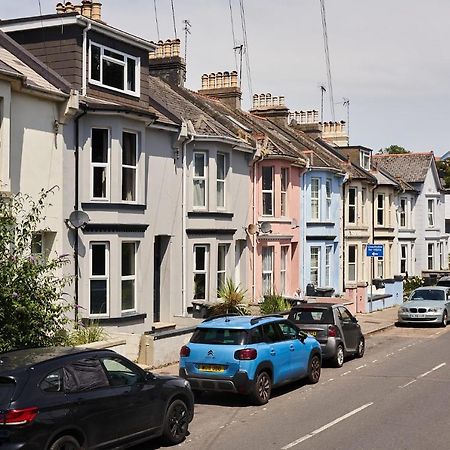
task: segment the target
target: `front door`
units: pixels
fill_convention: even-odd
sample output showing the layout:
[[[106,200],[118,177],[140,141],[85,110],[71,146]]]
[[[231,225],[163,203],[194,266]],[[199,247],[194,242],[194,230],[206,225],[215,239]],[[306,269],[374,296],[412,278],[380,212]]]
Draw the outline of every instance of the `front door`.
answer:
[[[168,236],[155,236],[154,249],[154,280],[153,287],[154,285],[153,294],[153,322],[161,322],[161,300],[164,295],[166,284],[169,280],[169,274],[166,259],[168,245],[170,237]],[[165,301],[169,301],[168,297]]]

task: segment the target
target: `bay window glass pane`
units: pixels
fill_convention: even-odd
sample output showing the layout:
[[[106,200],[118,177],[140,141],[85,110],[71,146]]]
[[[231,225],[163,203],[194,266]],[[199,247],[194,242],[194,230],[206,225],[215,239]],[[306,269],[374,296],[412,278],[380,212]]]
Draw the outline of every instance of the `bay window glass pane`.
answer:
[[[106,198],[106,167],[93,167],[93,196],[97,198]]]
[[[104,51],[104,55],[111,58],[115,59],[119,61],[124,61],[124,56],[111,50],[105,48]]]
[[[194,156],[194,176],[199,177],[204,177],[205,175],[205,155],[201,153],[196,153]]]
[[[93,80],[100,81],[100,55],[101,51],[99,47],[92,45],[91,48],[91,63],[90,61],[91,67],[91,77]]]
[[[91,252],[92,256],[92,260],[91,265],[92,263],[91,274],[94,276],[99,276],[106,275],[106,247],[103,243],[99,245],[92,245],[92,249]]]
[[[273,174],[273,172],[272,167],[264,167],[262,168],[263,182],[263,190],[272,190]]]
[[[205,206],[206,204],[205,184],[205,180],[194,180],[194,206]]]
[[[272,193],[263,193],[263,215],[273,215],[272,197]]]
[[[129,58],[127,58],[127,89],[133,92],[137,91],[136,90],[136,64],[134,60]]]
[[[122,276],[126,276],[135,275],[135,243],[122,243]]]
[[[135,309],[135,282],[134,278],[129,280],[122,280],[122,296],[121,294],[122,302],[122,311],[127,310],[131,310]]]
[[[206,269],[206,247],[198,246],[195,249],[195,270],[201,271]]]
[[[202,273],[200,274],[195,274],[194,277],[194,299],[205,299],[206,297],[206,274]]]
[[[124,89],[124,66],[105,59],[104,58],[102,62],[103,74],[103,84],[112,87],[122,90]]]
[[[122,168],[122,200],[131,201],[136,201],[136,169],[130,168]]]
[[[107,280],[90,280],[90,314],[106,314],[107,310]]]
[[[108,162],[108,129],[96,129],[95,127],[92,131],[92,135],[91,140],[92,138],[91,147],[92,147],[91,154],[92,162],[104,163]]]
[[[122,143],[122,164],[132,166],[136,166],[137,162],[137,135],[133,133],[123,132]]]

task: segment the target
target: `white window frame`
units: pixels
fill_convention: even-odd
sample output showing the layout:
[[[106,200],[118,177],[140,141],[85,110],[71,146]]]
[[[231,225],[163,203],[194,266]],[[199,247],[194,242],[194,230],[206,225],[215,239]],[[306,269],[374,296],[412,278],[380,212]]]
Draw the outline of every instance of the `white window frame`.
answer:
[[[281,294],[286,294],[287,292],[288,280],[288,262],[289,248],[291,248],[287,245],[282,245],[280,248],[280,290]]]
[[[121,290],[120,301],[121,313],[137,312],[136,284],[137,274],[136,275],[137,269],[137,258],[138,242],[134,241],[121,241],[121,265],[120,263],[121,270]],[[123,244],[134,244],[134,274],[128,275],[123,275],[122,271],[123,251]],[[122,281],[133,281],[134,287],[134,291],[133,295],[134,301],[134,307],[130,309],[125,309],[127,310],[122,309]]]
[[[427,214],[428,222],[427,220],[428,226],[430,228],[435,226],[435,203],[434,199],[427,199]],[[431,209],[430,207],[431,205]]]
[[[225,284],[226,280],[227,263],[229,248],[229,244],[223,243],[219,243],[217,250],[217,289],[221,288],[220,280],[222,279],[223,284]],[[224,253],[221,253],[221,249],[223,249]],[[222,261],[221,256],[224,256]]]
[[[91,168],[90,173],[90,196],[92,201],[109,201],[110,197],[110,170],[111,148],[111,133],[109,128],[101,127],[92,127],[90,135],[90,164]],[[92,144],[93,130],[107,130],[107,162],[93,162],[93,151]],[[105,169],[105,187],[106,191],[105,193],[105,197],[94,197],[94,170],[99,167]]]
[[[121,172],[122,192],[121,196],[122,198],[122,202],[131,203],[137,203],[138,199],[138,188],[139,184],[138,177],[138,169],[139,155],[140,157],[139,150],[139,133],[135,131],[124,129],[122,132],[122,147],[121,164],[122,168]],[[136,139],[135,157],[136,163],[135,165],[127,165],[123,163],[123,138],[125,133],[132,135],[135,135]],[[124,169],[134,170],[135,174],[134,178],[135,180],[135,184],[134,188],[135,192],[135,200],[129,200],[123,199],[123,195]]]
[[[434,270],[434,243],[428,243],[427,246],[427,270]],[[431,249],[431,253],[430,251]]]
[[[404,274],[408,272],[408,245],[406,244],[401,244],[400,247],[400,273]],[[403,267],[406,270],[402,270]]]
[[[360,165],[363,169],[368,170],[370,170],[371,154],[371,152],[366,150],[361,150],[360,153]]]
[[[320,221],[320,211],[321,207],[320,196],[320,188],[321,182],[320,178],[312,177],[311,180],[311,193],[310,197],[311,219],[313,221]]]
[[[280,212],[282,217],[286,217],[288,214],[288,199],[289,177],[289,167],[282,167],[280,171]]]
[[[356,282],[357,280],[357,265],[358,253],[358,249],[357,245],[349,245],[347,248],[347,280],[350,282]],[[350,248],[354,248],[354,261],[350,261]],[[350,267],[354,267],[354,278],[350,278]]]
[[[332,198],[332,179],[327,177],[325,185],[326,190],[325,188],[326,212],[326,220],[331,220],[331,216]]]
[[[348,218],[348,223],[351,224],[356,224],[358,219],[357,202],[357,197],[358,191],[357,187],[349,187],[348,192],[348,212],[347,210]],[[350,210],[353,209],[354,213],[354,221],[350,221]],[[354,191],[354,203],[350,203],[350,197],[351,199],[350,193]]]
[[[376,211],[377,209],[376,222],[377,226],[384,226],[385,222],[385,213],[384,209],[385,205],[385,195],[383,194],[377,194],[376,203]]]
[[[199,209],[206,210],[208,207],[208,156],[207,152],[203,151],[194,151],[193,154],[193,209]],[[199,205],[195,204],[195,181],[203,181],[204,185],[204,205]],[[196,155],[201,155],[203,158],[203,176],[199,175],[196,175],[196,166],[195,164],[196,160]]]
[[[261,253],[262,255],[262,283],[263,295],[272,293],[274,285],[273,271],[274,269],[274,246],[264,246]],[[266,257],[270,258],[270,267],[265,269],[265,259]],[[266,276],[269,282],[265,281]],[[266,288],[268,283],[269,285],[268,289]]]
[[[92,241],[89,245],[89,305],[88,307],[89,317],[109,317],[110,289],[110,277],[109,273],[110,271],[109,242],[101,241]],[[106,313],[97,314],[91,313],[91,281],[100,281],[106,280]],[[93,261],[92,252],[95,246],[105,246],[105,274],[101,275],[93,275]]]
[[[222,210],[226,209],[227,202],[226,189],[226,181],[228,169],[228,155],[222,152],[218,152],[216,160],[216,190],[217,194],[216,201],[217,208]],[[223,193],[223,205],[219,205],[219,185],[222,185]],[[219,159],[222,159],[223,163],[223,178],[219,178]]]
[[[399,228],[406,228],[408,227],[407,214],[408,203],[406,197],[401,197],[400,199],[399,212]]]
[[[325,248],[325,286],[329,288],[332,284],[331,283],[331,259],[333,251],[333,246],[327,245]]]
[[[384,264],[384,257],[377,257],[377,278],[383,279],[384,277],[384,273],[385,269]]]
[[[320,246],[311,246],[310,249],[310,283],[314,284],[315,287],[321,286],[321,250]],[[314,257],[317,257],[317,265],[314,265],[313,260],[313,253],[315,253]],[[313,273],[317,274],[316,280],[314,280],[315,276]]]
[[[89,83],[93,85],[100,86],[106,89],[127,94],[134,97],[140,97],[140,77],[141,73],[140,64],[140,58],[94,42],[90,41],[89,46]],[[109,61],[123,67],[124,73],[124,89],[117,88],[103,83],[103,60]],[[100,80],[96,80],[92,78],[92,47],[94,46],[100,49]],[[127,88],[128,82],[128,68],[127,59],[132,59],[135,63],[135,91],[130,90]],[[121,61],[104,54],[105,50],[111,51],[124,57],[124,61]]]
[[[262,199],[262,214],[263,216],[272,217],[275,215],[274,206],[274,173],[275,171],[273,166],[263,166],[261,169],[261,177]],[[264,171],[270,169],[271,171],[271,189],[264,189]],[[265,195],[270,195],[271,201],[271,214],[267,214],[264,210],[264,199]]]
[[[194,244],[193,249],[193,283],[192,298],[195,299],[195,278],[196,274],[205,276],[205,298],[201,299],[199,298],[196,300],[203,300],[207,301],[209,298],[209,244]],[[198,248],[202,248],[205,250],[204,255],[204,270],[197,269],[196,264],[196,252]]]
[[[361,222],[364,226],[366,223],[366,214],[367,194],[367,190],[366,188],[362,188],[361,191]]]

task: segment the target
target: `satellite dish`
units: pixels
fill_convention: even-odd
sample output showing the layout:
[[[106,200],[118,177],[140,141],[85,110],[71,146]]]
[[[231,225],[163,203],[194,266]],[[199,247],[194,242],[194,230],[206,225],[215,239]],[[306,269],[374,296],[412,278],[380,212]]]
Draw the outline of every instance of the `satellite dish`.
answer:
[[[267,234],[272,232],[271,224],[268,222],[261,222],[259,226],[262,233]]]
[[[256,234],[258,230],[257,225],[256,225],[252,223],[247,226],[247,230],[248,234],[252,235]]]
[[[83,211],[79,210],[75,210],[70,214],[69,218],[69,222],[73,227],[77,229],[82,227],[87,224],[90,220],[88,214]]]

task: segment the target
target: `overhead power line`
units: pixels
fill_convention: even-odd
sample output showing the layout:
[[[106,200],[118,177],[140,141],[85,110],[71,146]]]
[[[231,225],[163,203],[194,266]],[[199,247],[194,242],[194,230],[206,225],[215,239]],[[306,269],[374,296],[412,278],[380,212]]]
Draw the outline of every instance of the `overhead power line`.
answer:
[[[155,17],[156,27],[157,31],[158,41],[160,40],[160,36],[159,25],[158,19],[157,6],[157,0],[154,0],[154,7]]]
[[[251,102],[251,97],[253,93],[252,84],[250,64],[249,51],[247,35],[244,4],[243,0],[240,0],[240,10],[242,30],[244,43],[244,48],[246,65],[247,75],[247,80],[249,92],[249,98]]]
[[[235,69],[238,70],[238,60],[237,53],[238,45],[236,39],[234,24],[233,12],[232,5],[232,0],[229,0],[229,5],[231,24],[231,28],[233,41],[233,45],[235,61]]]
[[[175,13],[174,4],[173,0],[171,0],[172,15],[174,31],[175,38],[177,39],[177,31],[176,24]]]
[[[333,91],[332,80],[330,59],[328,41],[327,27],[326,18],[325,4],[325,0],[320,0],[321,8],[322,26],[324,45],[327,73],[329,93],[330,107],[333,122],[335,119],[335,113],[334,106]]]

